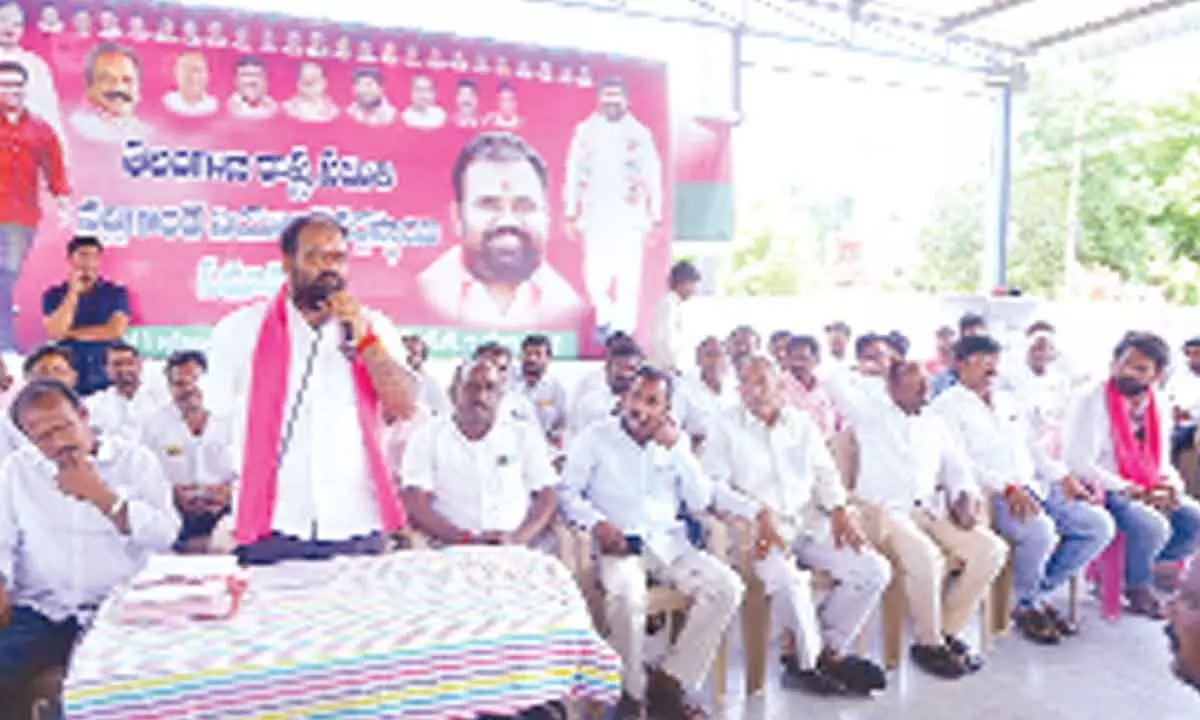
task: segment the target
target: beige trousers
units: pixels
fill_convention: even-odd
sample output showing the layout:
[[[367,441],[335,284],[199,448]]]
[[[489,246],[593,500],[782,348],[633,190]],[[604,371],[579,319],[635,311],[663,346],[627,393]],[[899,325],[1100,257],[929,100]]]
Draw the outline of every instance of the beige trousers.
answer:
[[[700,688],[708,673],[726,629],[735,617],[744,593],[744,583],[732,569],[710,554],[690,548],[669,565],[658,560],[651,555],[621,557],[599,556],[601,583],[605,592],[604,604],[610,643],[623,660],[623,688],[632,697],[642,699],[646,690],[645,654],[644,646],[647,609],[647,575],[672,587],[690,599],[692,603],[682,630],[668,652],[661,669],[680,682],[685,691],[694,692]]]
[[[924,645],[941,645],[946,635],[957,636],[965,630],[976,608],[1003,567],[1009,550],[1007,544],[986,526],[978,525],[969,531],[957,527],[948,518],[935,516],[924,510],[916,509],[910,513],[863,505],[861,511],[868,540],[892,563],[895,574],[901,578],[914,627],[915,642]],[[947,558],[953,558],[963,565],[960,574],[947,586]]]

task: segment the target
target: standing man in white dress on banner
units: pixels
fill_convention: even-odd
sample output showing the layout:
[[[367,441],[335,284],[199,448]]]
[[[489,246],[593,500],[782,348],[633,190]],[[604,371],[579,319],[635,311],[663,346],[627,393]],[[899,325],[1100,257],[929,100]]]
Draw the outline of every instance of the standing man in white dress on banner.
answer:
[[[602,337],[615,330],[634,332],[637,323],[645,242],[663,221],[662,164],[650,130],[630,113],[626,85],[620,77],[611,77],[600,84],[597,110],[576,127],[567,157],[564,215],[572,235],[583,241],[584,279],[588,295],[595,309],[598,332]]]

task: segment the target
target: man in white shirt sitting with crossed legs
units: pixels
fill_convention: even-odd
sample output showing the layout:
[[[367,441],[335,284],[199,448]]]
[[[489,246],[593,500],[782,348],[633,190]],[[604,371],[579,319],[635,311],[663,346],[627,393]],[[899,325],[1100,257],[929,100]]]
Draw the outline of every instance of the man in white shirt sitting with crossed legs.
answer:
[[[742,406],[726,411],[704,453],[705,467],[717,483],[716,507],[756,522],[755,569],[785,626],[796,634],[796,652],[784,655],[784,687],[796,687],[816,695],[867,694],[887,687],[883,669],[870,661],[845,654],[873,612],[891,578],[890,563],[866,544],[865,536],[847,507],[848,495],[820,430],[807,414],[783,403],[781,374],[769,358],[758,356],[743,363],[739,375]],[[832,574],[836,586],[818,610],[813,598],[809,568]]]
[[[437,416],[418,427],[408,441],[400,471],[405,503],[415,529],[429,535],[436,544],[536,545],[548,548],[551,540],[545,534],[558,509],[554,487],[558,479],[550,463],[547,447],[537,426],[499,413],[504,382],[497,368],[488,360],[476,360],[463,367],[455,385],[453,414]]]
[[[664,371],[645,365],[637,371],[632,387],[620,399],[620,415],[601,419],[587,426],[570,444],[563,476],[563,507],[569,519],[593,533],[599,552],[599,569],[605,593],[605,612],[611,643],[623,659],[624,692],[617,709],[617,718],[642,718],[644,696],[654,716],[684,720],[708,717],[699,701],[699,690],[714,660],[723,635],[741,603],[745,587],[736,573],[719,559],[691,546],[680,513],[681,505],[695,513],[712,504],[713,486],[670,416],[672,380]],[[650,670],[648,681],[643,661],[647,595],[647,573],[689,597],[692,602],[685,625],[660,667]]]

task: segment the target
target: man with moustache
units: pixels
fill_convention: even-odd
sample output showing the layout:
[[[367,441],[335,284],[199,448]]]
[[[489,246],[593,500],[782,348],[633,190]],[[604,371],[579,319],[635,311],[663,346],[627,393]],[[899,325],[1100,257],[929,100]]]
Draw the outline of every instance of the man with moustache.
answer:
[[[679,514],[681,507],[697,513],[710,507],[715,490],[670,416],[672,378],[654,366],[639,368],[615,415],[590,424],[571,442],[563,474],[562,503],[566,517],[595,537],[609,640],[623,660],[623,694],[615,712],[620,720],[642,717],[644,704],[656,718],[707,718],[699,692],[724,635],[741,602],[745,585],[725,561],[692,547]],[[686,622],[661,663],[647,671],[645,660],[646,596],[649,576],[673,587],[691,600]]]
[[[417,75],[411,80],[410,99],[410,104],[401,115],[401,119],[408,128],[426,131],[438,129],[444,126],[447,120],[447,112],[437,104],[436,88],[432,79],[426,75]]]
[[[144,384],[142,379],[143,363],[138,349],[119,340],[107,348],[105,368],[110,384],[108,388],[87,398],[87,405],[93,428],[99,431],[104,436],[121,435],[132,442],[142,442],[144,430],[148,428],[154,415],[162,406],[165,398]]]
[[[248,120],[261,120],[273,118],[279,110],[278,102],[268,93],[268,76],[265,62],[260,58],[250,55],[242,55],[236,60],[234,82],[235,91],[230,96],[227,102],[228,113],[237,118]]]
[[[71,115],[70,124],[77,134],[92,142],[111,144],[123,143],[126,139],[145,138],[150,128],[134,115],[141,98],[141,65],[137,54],[129,48],[106,41],[95,46],[88,54],[84,63],[85,96],[83,105]]]
[[[179,531],[179,520],[172,503],[171,492],[156,458],[144,447],[115,438],[98,440],[89,427],[87,413],[80,398],[69,388],[53,379],[31,382],[14,398],[9,417],[30,441],[0,465],[0,708],[29,707],[30,682],[46,669],[66,666],[75,642],[111,592],[135,576],[152,554],[167,552]]]
[[[281,104],[284,113],[297,121],[309,123],[329,123],[338,117],[341,111],[328,94],[328,82],[324,69],[319,63],[312,61],[305,61],[300,64],[297,76],[296,94]]]
[[[629,100],[624,80],[613,76],[600,83],[596,111],[576,126],[568,152],[564,193],[565,218],[573,234],[583,241],[585,281],[589,298],[596,311],[597,333],[603,335],[615,330],[633,331],[637,326],[645,246],[663,223],[663,171],[652,133],[629,112]]]
[[[405,360],[417,386],[417,398],[422,407],[432,415],[440,415],[449,413],[451,408],[446,391],[431,374],[424,369],[429,357],[429,346],[419,335],[407,335],[402,338],[406,352]]]
[[[476,129],[480,127],[482,120],[479,113],[479,92],[477,83],[473,79],[463,78],[457,84],[455,97],[456,109],[454,120],[456,127],[463,129]]]
[[[986,336],[965,336],[953,346],[953,370],[959,382],[938,396],[929,407],[945,421],[953,442],[964,448],[980,485],[991,497],[995,529],[1012,544],[1013,586],[1017,601],[1012,618],[1023,635],[1035,643],[1051,646],[1078,632],[1078,627],[1052,605],[1050,597],[1101,553],[1116,533],[1112,518],[1099,506],[1091,502],[1092,492],[1057,460],[1051,457],[1029,417],[1030,413],[1014,395],[995,385],[1002,346],[994,339]]]
[[[182,519],[182,529],[175,545],[177,551],[204,552],[217,523],[231,510],[233,484],[237,477],[229,446],[231,431],[229,419],[215,416],[207,409],[200,384],[207,369],[207,358],[202,352],[191,350],[173,352],[166,361],[165,370],[171,401],[149,417],[142,434],[143,442],[158,458],[173,489],[175,505]]]
[[[218,100],[208,93],[209,75],[209,68],[204,56],[200,51],[189,50],[179,54],[176,59],[174,71],[177,89],[163,97],[163,105],[171,113],[185,117],[204,117],[216,113],[218,108]]]
[[[1115,346],[1109,379],[1077,393],[1067,414],[1063,436],[1063,459],[1072,474],[1104,494],[1105,505],[1126,539],[1124,590],[1130,613],[1161,620],[1162,606],[1151,587],[1156,563],[1168,564],[1187,559],[1194,553],[1200,531],[1200,503],[1186,495],[1182,481],[1170,461],[1171,408],[1154,391],[1168,365],[1171,351],[1163,339],[1149,332],[1130,332]]]
[[[842,428],[843,420],[834,400],[820,383],[816,375],[816,370],[821,361],[820,346],[816,338],[806,335],[799,335],[789,338],[783,362],[782,384],[785,400],[790,406],[805,413],[814,421],[827,441]]]
[[[514,381],[514,394],[524,397],[534,409],[537,421],[551,446],[561,450],[567,422],[567,395],[562,383],[548,372],[553,352],[549,336],[534,333],[525,337],[521,344],[521,373]]]
[[[384,93],[384,83],[382,73],[375,68],[358,68],[353,74],[354,101],[347,109],[347,113],[352,119],[361,124],[374,127],[381,127],[393,124],[397,116],[397,110],[387,99]]]
[[[850,326],[842,321],[835,321],[824,326],[826,343],[828,350],[828,356],[831,362],[837,364],[844,364],[853,360],[848,354],[852,333]]]
[[[494,364],[486,360],[474,360],[461,369],[451,414],[437,417],[419,426],[408,440],[401,467],[404,500],[415,528],[431,537],[438,545],[533,545],[548,548],[551,540],[546,533],[558,509],[554,486],[559,482],[537,427],[508,417],[499,411],[506,381]]]
[[[230,417],[233,427],[231,446],[239,477],[234,536],[241,560],[248,564],[382,552],[388,534],[404,526],[405,519],[379,441],[383,431],[379,421],[389,424],[409,420],[415,411],[415,383],[403,366],[404,346],[398,331],[383,314],[363,307],[347,288],[348,251],[347,230],[328,215],[310,214],[293,219],[280,235],[280,250],[287,281],[273,299],[244,306],[222,319],[212,331],[208,388],[213,414]]]
[[[529,143],[510,133],[487,132],[472,139],[459,154],[450,175],[455,198],[449,214],[461,240],[419,274],[417,286],[428,307],[443,320],[460,326],[495,330],[576,327],[585,308],[570,284],[544,260],[550,227],[546,165]]]
[[[569,414],[570,427],[574,433],[579,433],[592,424],[614,415],[618,412],[620,400],[633,384],[639,368],[644,362],[644,353],[634,340],[627,336],[620,336],[608,344],[604,364],[604,384],[591,383],[578,389]]]

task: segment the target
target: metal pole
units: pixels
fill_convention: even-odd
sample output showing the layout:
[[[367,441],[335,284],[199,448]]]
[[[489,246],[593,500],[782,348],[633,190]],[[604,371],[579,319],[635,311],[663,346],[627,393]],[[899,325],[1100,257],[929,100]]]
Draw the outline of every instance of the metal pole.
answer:
[[[992,194],[991,211],[984,246],[982,289],[987,292],[1006,285],[1007,272],[1008,234],[1011,198],[1011,155],[1012,133],[1013,89],[1011,79],[995,85],[995,131],[992,156]]]

